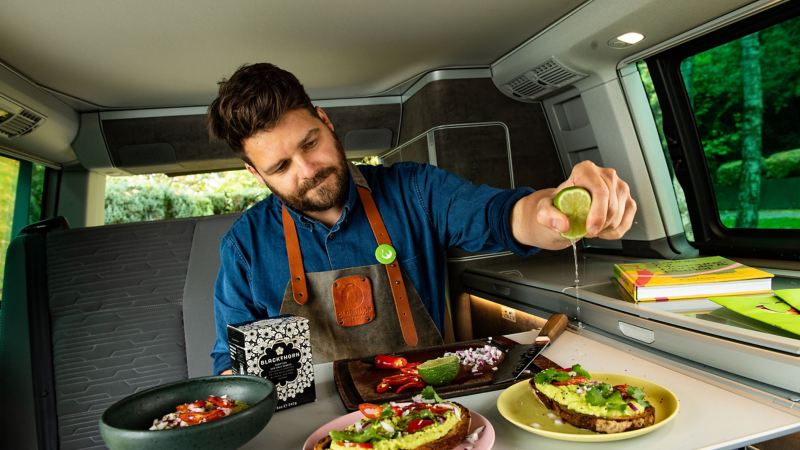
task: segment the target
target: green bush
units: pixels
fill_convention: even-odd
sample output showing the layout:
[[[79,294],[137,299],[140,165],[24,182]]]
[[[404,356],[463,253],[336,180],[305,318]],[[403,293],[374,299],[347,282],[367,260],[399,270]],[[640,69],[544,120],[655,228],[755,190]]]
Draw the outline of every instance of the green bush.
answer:
[[[764,171],[767,178],[777,179],[800,175],[800,148],[792,150],[776,153],[765,159]]]
[[[795,149],[772,154],[763,160],[763,172],[766,179],[778,179],[800,175],[800,149]],[[739,183],[742,160],[737,160],[724,163],[719,166],[716,172],[716,183],[725,186],[733,186]]]
[[[724,163],[719,166],[716,172],[716,184],[726,186],[732,186],[738,184],[740,176],[742,162],[741,160],[737,160]]]
[[[106,184],[105,207],[105,224],[111,224],[224,214],[243,211],[262,199],[270,192],[260,185],[245,171],[232,171],[228,172],[191,175],[179,177],[169,177],[159,174],[125,177],[109,177]]]

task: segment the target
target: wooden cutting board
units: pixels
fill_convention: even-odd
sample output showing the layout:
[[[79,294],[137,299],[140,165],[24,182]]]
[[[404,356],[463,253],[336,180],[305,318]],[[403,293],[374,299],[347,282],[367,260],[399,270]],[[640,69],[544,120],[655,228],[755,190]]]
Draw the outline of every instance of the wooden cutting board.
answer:
[[[335,360],[333,364],[335,386],[345,407],[349,410],[357,410],[360,403],[383,403],[391,401],[404,401],[417,394],[419,390],[405,391],[400,394],[390,391],[382,393],[376,392],[376,387],[384,377],[400,373],[400,370],[378,369],[372,365],[373,357]],[[489,372],[475,376],[462,370],[461,374],[450,384],[434,388],[441,398],[448,398],[473,394],[506,388],[518,381],[529,377],[538,370],[533,370],[530,374],[522,375],[517,381],[494,382],[494,372]],[[405,357],[409,362],[422,362],[443,356],[445,352],[453,352],[470,348],[478,348],[488,344],[497,347],[506,354],[513,347],[520,344],[503,336],[495,338],[487,338],[413,350],[394,354]],[[533,363],[539,370],[559,366],[543,356],[538,356]],[[508,361],[504,358],[499,364],[516,364],[516,361]]]

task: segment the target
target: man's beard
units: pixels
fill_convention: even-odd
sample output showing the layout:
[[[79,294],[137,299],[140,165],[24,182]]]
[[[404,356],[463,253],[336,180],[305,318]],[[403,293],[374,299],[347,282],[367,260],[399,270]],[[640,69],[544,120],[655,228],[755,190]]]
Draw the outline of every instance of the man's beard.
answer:
[[[300,212],[318,212],[325,211],[338,205],[343,204],[348,193],[347,186],[347,164],[341,144],[334,134],[337,149],[340,157],[337,165],[324,167],[316,173],[314,177],[303,181],[293,195],[287,195],[275,190],[272,186],[266,185],[286,205]],[[328,176],[333,176],[333,185],[316,188],[316,196],[307,198],[307,193],[325,181]]]

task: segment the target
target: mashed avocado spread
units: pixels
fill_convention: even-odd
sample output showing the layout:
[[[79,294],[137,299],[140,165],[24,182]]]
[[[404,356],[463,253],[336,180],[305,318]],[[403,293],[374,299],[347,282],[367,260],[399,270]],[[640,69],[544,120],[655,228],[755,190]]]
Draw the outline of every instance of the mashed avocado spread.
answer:
[[[617,418],[637,415],[650,405],[642,388],[625,385],[616,386],[591,380],[592,376],[577,363],[570,368],[562,369],[549,368],[538,373],[534,377],[535,387],[543,394],[561,405],[574,412],[600,417]]]
[[[536,387],[545,395],[560,404],[565,406],[572,411],[589,415],[604,417],[618,417],[633,416],[644,410],[644,406],[633,400],[628,402],[636,407],[638,411],[634,411],[630,405],[626,405],[624,410],[616,410],[603,406],[590,405],[585,398],[585,392],[579,393],[578,391],[579,385],[556,386],[549,384],[542,384],[536,383]]]
[[[444,415],[446,420],[442,423],[430,425],[420,430],[413,433],[391,439],[375,440],[370,441],[374,450],[391,450],[412,449],[437,439],[445,435],[457,424],[458,420],[453,412],[449,412]],[[351,450],[351,447],[345,447],[334,440],[329,447],[333,450]],[[347,429],[352,429],[352,426]],[[390,422],[397,422],[393,420]]]

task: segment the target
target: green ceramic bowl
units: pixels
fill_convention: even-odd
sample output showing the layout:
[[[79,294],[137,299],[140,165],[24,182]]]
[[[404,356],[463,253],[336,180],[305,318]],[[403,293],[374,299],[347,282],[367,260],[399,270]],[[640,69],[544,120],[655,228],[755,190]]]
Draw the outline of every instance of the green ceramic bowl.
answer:
[[[269,421],[276,408],[276,389],[271,381],[260,377],[231,375],[195,378],[155,387],[126,397],[110,406],[102,415],[99,425],[101,434],[107,446],[113,450],[174,448],[178,449],[195,448],[234,449],[240,447],[260,432]],[[174,411],[177,405],[205,398],[209,395],[226,395],[230,398],[246,402],[250,408],[215,421],[182,428],[154,431],[148,430],[154,420]]]

